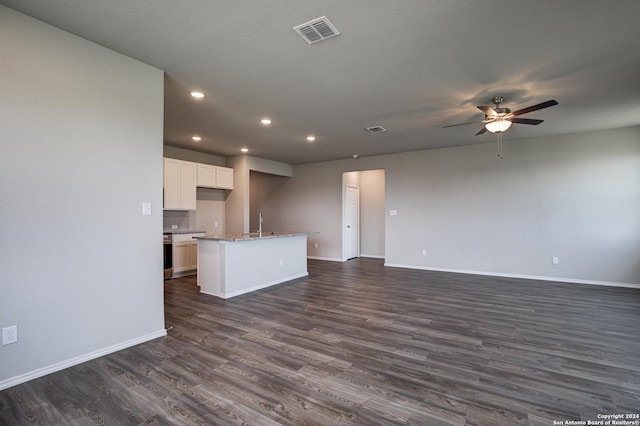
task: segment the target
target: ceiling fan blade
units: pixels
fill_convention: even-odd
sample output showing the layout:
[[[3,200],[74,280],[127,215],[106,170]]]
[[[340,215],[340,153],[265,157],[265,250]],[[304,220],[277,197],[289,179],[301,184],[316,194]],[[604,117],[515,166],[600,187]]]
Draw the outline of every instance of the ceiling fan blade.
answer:
[[[539,119],[535,119],[519,118],[515,117],[515,118],[508,120],[513,123],[524,124],[533,125],[537,125],[543,122],[544,120]]]
[[[528,113],[535,111],[553,106],[558,105],[558,102],[555,100],[550,100],[545,102],[524,108],[516,111],[511,114],[514,116],[516,116]]]
[[[486,116],[492,117],[497,115],[494,109],[489,106],[477,106],[477,108],[481,110]]]
[[[483,119],[482,121],[478,121],[468,122],[456,124],[443,126],[443,128],[446,128],[460,126],[464,125],[473,124],[483,123],[485,122]]]
[[[486,133],[487,129],[486,127],[483,127],[474,135],[478,136],[476,135],[481,135],[485,133]]]

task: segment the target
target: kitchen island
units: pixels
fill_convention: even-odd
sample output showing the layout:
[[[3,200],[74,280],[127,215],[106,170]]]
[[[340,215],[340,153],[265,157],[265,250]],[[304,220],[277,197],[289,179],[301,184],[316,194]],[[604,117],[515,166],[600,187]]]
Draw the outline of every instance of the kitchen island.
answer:
[[[307,232],[271,232],[265,233],[210,235],[195,237],[198,242],[198,255],[197,280],[200,287],[200,292],[226,299],[308,275],[307,266],[307,237],[313,233]]]

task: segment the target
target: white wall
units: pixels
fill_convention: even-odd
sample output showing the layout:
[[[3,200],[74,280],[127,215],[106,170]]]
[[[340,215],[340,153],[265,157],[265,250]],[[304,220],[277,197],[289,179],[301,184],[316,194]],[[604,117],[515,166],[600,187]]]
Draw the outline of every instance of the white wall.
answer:
[[[234,188],[227,197],[225,209],[226,223],[226,229],[227,233],[238,233],[249,232],[250,228],[250,196],[251,180],[250,176],[252,171],[264,173],[279,176],[292,177],[292,166],[286,164],[273,161],[245,155],[231,157],[226,159],[227,167],[234,168]]]
[[[226,162],[225,158],[220,156],[215,155],[172,146],[164,145],[163,150],[163,155],[164,157],[200,163],[221,166],[225,166]]]
[[[308,256],[319,259],[333,260],[338,261],[342,260],[342,196],[343,172],[353,170],[352,166],[354,160],[346,160],[333,162],[313,163],[293,167],[293,178],[286,183],[279,192],[273,195],[271,202],[273,206],[279,206],[281,211],[270,213],[279,217],[283,228],[293,230],[319,232],[319,234],[310,236],[308,240]],[[318,243],[318,249],[313,245]]]
[[[0,6],[0,49],[2,56],[0,87],[0,261],[0,326],[18,325],[19,343],[0,347],[0,389],[164,334],[162,251],[160,240],[162,226],[163,72]],[[152,202],[152,216],[142,216],[142,201]]]
[[[294,166],[294,176],[274,198],[281,207],[282,221],[292,228],[320,232],[319,236],[310,238],[309,256],[337,260],[341,258],[341,213],[342,173],[349,170],[386,169],[386,219],[385,254],[386,264],[422,268],[604,283],[640,284],[640,127],[634,127],[535,139],[509,141],[505,134],[504,160],[497,159],[494,143]],[[390,208],[399,211],[397,216],[388,216]],[[552,265],[551,258],[559,257],[559,265]],[[317,250],[312,245],[315,237],[319,245]]]
[[[195,224],[189,229],[201,230],[208,233],[215,234],[225,234],[226,224],[225,218],[226,200],[230,191],[218,189],[204,188],[197,188],[196,211],[194,212],[195,220]]]
[[[360,254],[364,257],[369,257],[384,258],[385,252],[385,170],[369,170],[359,172],[360,178],[359,186],[360,190],[360,214],[361,212],[360,225],[361,230],[360,237]]]
[[[273,200],[274,195],[280,190],[282,186],[292,178],[285,176],[280,176],[254,171],[250,171],[250,230],[256,230],[260,228],[259,217],[260,213],[264,214],[262,228],[264,232],[277,231],[291,231],[282,222],[280,216],[280,206],[274,205]]]

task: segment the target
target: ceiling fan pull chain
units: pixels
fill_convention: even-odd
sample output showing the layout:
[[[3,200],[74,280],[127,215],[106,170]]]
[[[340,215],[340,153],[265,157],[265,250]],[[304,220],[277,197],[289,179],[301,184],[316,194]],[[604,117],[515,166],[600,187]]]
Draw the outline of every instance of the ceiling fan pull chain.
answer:
[[[503,158],[502,153],[502,132],[501,132],[499,133],[498,134],[498,158],[502,159]]]

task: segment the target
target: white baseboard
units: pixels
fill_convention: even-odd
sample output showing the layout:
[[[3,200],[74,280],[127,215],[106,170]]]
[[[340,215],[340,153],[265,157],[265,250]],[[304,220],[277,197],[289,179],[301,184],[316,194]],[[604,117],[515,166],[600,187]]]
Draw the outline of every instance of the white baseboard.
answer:
[[[92,360],[111,353],[115,352],[167,335],[166,329],[163,329],[158,331],[107,347],[76,357],[57,363],[29,372],[1,381],[0,382],[0,391],[61,370]]]
[[[526,279],[548,281],[595,285],[619,287],[632,288],[640,288],[640,284],[601,281],[593,280],[575,279],[559,277],[553,277],[532,275],[503,273],[480,271],[465,270],[444,268],[425,267],[410,265],[385,263],[383,266],[433,271],[442,272],[447,272],[478,275],[501,277]]]
[[[336,258],[329,258],[313,256],[307,256],[307,259],[318,260],[328,261],[339,262],[344,262],[344,260]]]
[[[280,279],[265,283],[245,289],[239,290],[229,293],[221,294],[217,294],[210,292],[200,291],[201,293],[215,296],[220,298],[227,299],[251,292],[259,290],[275,285],[279,284],[296,279],[308,276],[308,272],[307,272],[285,277]]]

